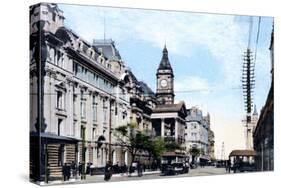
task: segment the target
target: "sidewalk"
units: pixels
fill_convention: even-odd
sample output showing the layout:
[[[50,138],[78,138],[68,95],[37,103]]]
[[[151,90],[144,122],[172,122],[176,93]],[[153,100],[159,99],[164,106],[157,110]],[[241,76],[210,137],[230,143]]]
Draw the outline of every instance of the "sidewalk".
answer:
[[[134,177],[139,175],[137,174],[139,173],[135,172],[130,174],[129,173],[125,173],[113,174],[112,177]],[[143,176],[146,175],[150,175],[159,174],[162,172],[159,170],[155,171],[149,171],[143,172]],[[87,175],[86,178],[89,177],[104,177],[103,173],[102,175],[92,175],[94,176]]]
[[[101,175],[96,175],[90,176],[92,175],[86,175],[86,179],[84,180],[79,179],[81,178],[75,179],[71,179],[67,181],[58,180],[56,181],[51,181],[47,184],[43,182],[42,182],[39,184],[43,186],[46,185],[50,185],[67,184],[79,183],[98,182],[103,181],[104,176],[103,174]],[[114,174],[113,173],[112,178],[120,178],[125,177],[123,178],[130,177],[138,177],[138,173],[136,172],[130,174],[128,173],[127,173],[121,174],[123,173],[118,174]],[[161,173],[161,171],[157,170],[159,171],[149,171],[143,172],[143,176],[150,175],[156,175]]]

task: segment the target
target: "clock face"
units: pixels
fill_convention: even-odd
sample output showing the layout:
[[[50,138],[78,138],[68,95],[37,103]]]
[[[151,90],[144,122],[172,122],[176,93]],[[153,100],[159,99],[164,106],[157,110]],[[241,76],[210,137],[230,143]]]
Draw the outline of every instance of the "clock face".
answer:
[[[167,85],[167,80],[163,79],[163,81],[162,79],[160,83],[162,87],[166,87]]]

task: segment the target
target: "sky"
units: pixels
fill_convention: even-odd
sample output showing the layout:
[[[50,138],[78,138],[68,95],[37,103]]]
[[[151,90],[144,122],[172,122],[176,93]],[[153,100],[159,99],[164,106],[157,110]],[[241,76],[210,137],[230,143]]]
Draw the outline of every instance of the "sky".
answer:
[[[132,71],[138,79],[145,82],[155,91],[156,85],[156,71],[162,56],[162,51],[165,43],[169,52],[169,59],[174,71],[175,81],[175,101],[185,101],[187,108],[198,106],[205,114],[209,113],[211,117],[211,128],[215,134],[215,155],[220,158],[223,141],[225,150],[225,158],[234,149],[245,149],[245,139],[242,121],[246,114],[244,107],[241,85],[243,54],[248,47],[250,16],[228,15],[184,12],[119,8],[86,6],[59,4],[59,8],[64,12],[65,20],[65,26],[71,29],[85,40],[91,43],[93,39],[113,39],[124,62]],[[255,64],[255,87],[253,97],[253,101],[259,113],[265,102],[271,81],[270,69],[271,69],[269,49],[273,18],[269,17],[261,17],[260,27]],[[252,34],[250,38],[250,49],[255,53],[259,16],[252,16]]]

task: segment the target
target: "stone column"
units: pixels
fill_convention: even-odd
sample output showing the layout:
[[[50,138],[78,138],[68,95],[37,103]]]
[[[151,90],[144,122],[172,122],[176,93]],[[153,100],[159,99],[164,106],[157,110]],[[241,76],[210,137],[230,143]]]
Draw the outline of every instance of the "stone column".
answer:
[[[161,137],[165,138],[164,137],[165,135],[164,136],[165,131],[165,127],[164,118],[162,118],[161,121]]]
[[[175,140],[177,143],[178,137],[178,122],[176,118],[174,119],[175,123]]]

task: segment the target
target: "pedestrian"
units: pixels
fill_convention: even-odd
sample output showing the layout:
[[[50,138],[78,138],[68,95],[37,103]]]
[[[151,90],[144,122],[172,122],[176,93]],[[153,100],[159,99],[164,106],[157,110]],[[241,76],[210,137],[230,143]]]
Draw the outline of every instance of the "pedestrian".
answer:
[[[67,179],[67,163],[64,163],[62,170],[63,172],[63,178],[65,182]]]
[[[128,170],[128,168],[126,164],[124,164],[123,169],[123,174],[124,172],[127,176]]]
[[[94,173],[94,169],[95,167],[92,163],[90,166],[90,175],[92,176]]]
[[[82,163],[80,161],[78,167],[78,172],[79,176],[81,176],[82,170]]]
[[[72,176],[76,178],[77,172],[77,167],[75,162],[73,161],[72,160],[71,166]]]
[[[104,172],[104,179],[105,181],[109,181],[112,175],[112,166],[109,160],[106,164]]]
[[[48,183],[50,176],[50,164],[48,162],[47,167],[47,175],[46,173],[47,176],[46,183]]]
[[[66,176],[67,174],[67,180],[69,180],[71,175],[71,166],[69,165],[68,164],[66,168],[67,172]]]
[[[120,173],[120,171],[119,162],[117,162],[115,166],[115,173]]]
[[[231,169],[231,163],[230,158],[227,162],[228,169],[228,173],[230,173]]]
[[[137,164],[137,168],[138,176],[141,177],[143,175],[142,170],[142,165],[139,161]]]

